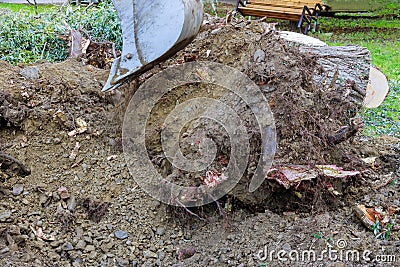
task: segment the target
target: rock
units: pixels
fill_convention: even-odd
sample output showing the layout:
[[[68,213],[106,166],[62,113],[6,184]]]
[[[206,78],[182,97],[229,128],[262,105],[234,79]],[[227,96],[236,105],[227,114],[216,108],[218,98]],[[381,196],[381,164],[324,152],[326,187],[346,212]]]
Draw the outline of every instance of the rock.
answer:
[[[121,258],[117,258],[117,266],[125,267],[129,266],[129,260]]]
[[[96,251],[95,246],[91,245],[87,245],[85,248],[86,251],[95,251],[95,249]]]
[[[114,234],[114,236],[118,239],[122,240],[128,238],[128,233],[124,231],[120,230],[117,230]]]
[[[287,243],[286,243],[282,245],[282,249],[289,253],[291,250],[291,246]]]
[[[103,243],[100,247],[103,252],[106,253],[110,251],[114,245],[115,244],[111,241],[107,242],[103,242]]]
[[[131,267],[138,267],[138,262],[136,260],[132,260],[132,262]]]
[[[58,189],[58,193],[61,199],[66,200],[66,199],[70,198],[70,193],[69,193],[67,188],[65,187],[61,187]]]
[[[86,242],[83,240],[79,240],[76,245],[76,249],[79,249],[83,250],[86,246]]]
[[[14,196],[18,196],[18,195],[22,194],[22,193],[24,190],[24,188],[22,184],[15,184],[13,187],[12,193]]]
[[[165,252],[161,250],[159,251],[158,252],[158,259],[163,260],[165,257]]]
[[[72,197],[68,200],[67,205],[68,210],[72,212],[75,210],[76,206],[77,205],[76,200],[74,196],[70,196]]]
[[[258,62],[259,63],[265,60],[265,52],[263,50],[259,49],[254,53],[254,62]]]
[[[146,258],[152,258],[157,259],[158,257],[156,253],[149,250],[143,252],[143,256]]]
[[[0,222],[3,222],[10,218],[12,213],[11,211],[6,211],[0,214]]]
[[[48,253],[48,257],[54,262],[58,262],[60,259],[61,258],[60,255],[53,251],[51,251]]]
[[[33,66],[31,67],[27,67],[23,69],[20,73],[20,75],[21,75],[27,79],[35,80],[36,79],[40,78],[40,75],[39,70],[37,66]]]
[[[4,254],[10,251],[10,248],[8,247],[4,247],[4,248],[0,250],[0,254]]]
[[[160,236],[164,235],[165,231],[165,228],[163,227],[159,227],[158,229],[157,227],[156,234]]]
[[[62,250],[66,251],[70,251],[74,249],[73,245],[69,242],[67,242],[62,245]]]
[[[222,28],[219,28],[212,30],[211,33],[212,34],[214,35],[218,33],[221,29]]]
[[[91,251],[88,257],[90,258],[88,259],[95,259],[97,256],[97,252],[95,251]]]

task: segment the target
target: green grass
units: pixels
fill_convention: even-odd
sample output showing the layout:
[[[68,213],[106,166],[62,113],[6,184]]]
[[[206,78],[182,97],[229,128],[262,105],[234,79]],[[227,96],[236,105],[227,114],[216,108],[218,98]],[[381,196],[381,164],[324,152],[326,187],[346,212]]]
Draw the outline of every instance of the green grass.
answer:
[[[22,12],[27,13],[34,14],[34,8],[32,5],[22,4],[2,3],[0,3],[0,9],[6,9],[10,10],[14,12]],[[38,13],[46,12],[47,11],[51,10],[56,7],[53,5],[38,5],[37,8]]]
[[[365,123],[364,134],[370,136],[374,136],[382,134],[388,134],[393,136],[400,137],[400,18],[384,18],[372,19],[365,18],[357,19],[322,18],[320,21],[320,31],[314,35],[330,45],[343,45],[356,44],[368,48],[372,56],[372,64],[379,68],[389,79],[390,89],[390,93],[382,105],[375,109],[363,109],[362,114]]]

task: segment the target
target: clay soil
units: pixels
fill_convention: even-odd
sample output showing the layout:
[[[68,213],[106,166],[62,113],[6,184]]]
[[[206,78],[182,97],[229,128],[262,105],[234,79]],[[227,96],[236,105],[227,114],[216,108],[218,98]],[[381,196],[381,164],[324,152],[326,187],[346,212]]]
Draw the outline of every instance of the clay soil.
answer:
[[[392,231],[387,239],[376,238],[373,232],[362,224],[353,211],[354,204],[363,204],[368,206],[399,207],[400,140],[389,136],[367,138],[360,134],[345,144],[340,151],[349,155],[350,159],[376,157],[376,161],[370,165],[351,165],[362,173],[340,190],[343,195],[335,197],[325,190],[313,195],[320,201],[306,202],[292,190],[278,190],[261,208],[247,205],[231,196],[197,209],[172,208],[148,196],[135,182],[133,176],[138,174],[128,172],[122,150],[121,133],[122,118],[128,97],[137,87],[135,82],[123,88],[124,96],[114,93],[104,94],[100,91],[108,75],[107,71],[94,68],[75,60],[68,60],[58,64],[36,63],[40,76],[32,80],[19,75],[25,66],[12,66],[5,62],[0,62],[0,113],[0,153],[17,158],[27,169],[23,168],[13,160],[0,157],[0,266],[400,266],[400,231]],[[316,260],[299,259],[295,261],[280,261],[276,253],[281,250],[291,253],[315,250]],[[87,131],[72,137],[67,134],[76,129],[81,119],[87,123]],[[375,260],[376,255],[395,255],[397,262],[383,263]],[[216,34],[214,26],[205,28],[199,38],[205,38],[205,34]],[[208,50],[196,45],[177,55],[176,59],[182,58],[195,48]],[[339,252],[335,255],[321,254],[331,245]],[[359,259],[346,256],[346,251],[358,251]],[[221,57],[222,62],[235,65],[235,58]],[[273,257],[263,258],[265,250]],[[371,254],[364,258],[362,254],[369,250]],[[300,155],[296,164],[304,163]],[[226,46],[234,45],[226,39]]]

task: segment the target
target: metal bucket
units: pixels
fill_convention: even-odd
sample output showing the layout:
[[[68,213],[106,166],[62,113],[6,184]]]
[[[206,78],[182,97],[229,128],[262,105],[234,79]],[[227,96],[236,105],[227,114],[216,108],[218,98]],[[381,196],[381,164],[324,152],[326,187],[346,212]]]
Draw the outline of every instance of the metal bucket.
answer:
[[[160,62],[172,56],[177,52],[186,46],[194,39],[198,32],[202,23],[203,11],[203,4],[201,0],[113,0],[115,7],[120,18],[123,38],[123,47],[121,56],[114,60],[107,82],[102,91],[118,88],[125,82],[129,81]]]

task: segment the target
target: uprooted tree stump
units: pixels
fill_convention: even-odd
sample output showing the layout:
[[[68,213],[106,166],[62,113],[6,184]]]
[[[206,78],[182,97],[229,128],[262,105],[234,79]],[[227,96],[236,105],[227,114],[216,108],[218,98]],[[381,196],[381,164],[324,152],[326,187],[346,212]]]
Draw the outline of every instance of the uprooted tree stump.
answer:
[[[318,165],[335,165],[345,167],[353,166],[347,154],[350,140],[363,126],[357,115],[363,104],[369,77],[370,64],[370,53],[366,48],[355,46],[307,46],[281,39],[278,33],[269,31],[267,24],[242,22],[221,26],[221,22],[205,24],[202,31],[191,45],[158,68],[152,70],[146,78],[169,66],[189,61],[210,61],[224,64],[238,69],[253,80],[267,98],[274,117],[277,135],[278,146],[273,165],[277,167],[287,165],[313,166]],[[244,177],[230,194],[244,203],[264,207],[269,204],[271,195],[286,189],[267,179],[257,191],[249,193],[248,186],[261,152],[260,130],[250,111],[240,99],[225,89],[214,85],[190,84],[177,88],[165,96],[153,110],[148,124],[146,145],[150,156],[158,167],[161,174],[167,179],[183,185],[198,185],[205,181],[205,171],[192,174],[175,169],[168,161],[163,154],[160,135],[163,123],[176,104],[197,97],[211,97],[229,104],[240,116],[245,123],[250,139],[250,159]],[[221,126],[209,121],[195,121],[182,130],[183,135],[207,136],[216,143],[218,150],[215,163],[207,170],[215,174],[222,173],[230,158],[230,148],[229,137]],[[190,144],[186,143],[184,138],[181,147],[187,157],[199,152]],[[309,201],[316,198],[313,194],[308,198],[303,195],[302,201]],[[322,181],[315,179],[309,189]],[[312,191],[323,190],[315,187]],[[331,189],[332,183],[326,182]]]

